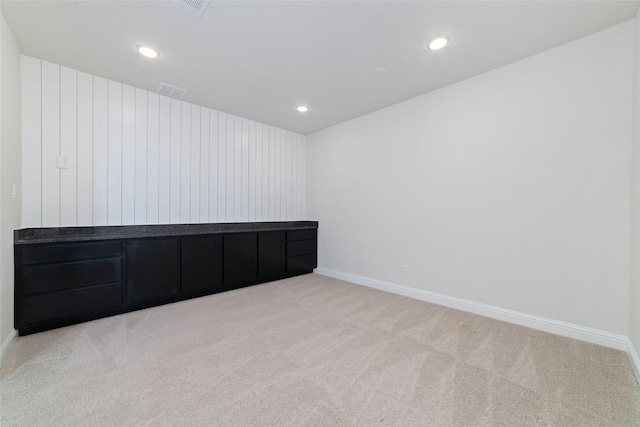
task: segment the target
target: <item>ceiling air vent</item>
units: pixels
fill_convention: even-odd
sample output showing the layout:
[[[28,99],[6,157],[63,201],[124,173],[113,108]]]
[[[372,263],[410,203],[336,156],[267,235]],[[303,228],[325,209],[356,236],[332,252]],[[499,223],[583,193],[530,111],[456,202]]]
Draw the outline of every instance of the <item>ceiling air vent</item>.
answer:
[[[171,3],[172,5],[196,19],[200,18],[209,4],[209,0],[172,0]]]
[[[163,83],[160,84],[156,92],[162,95],[165,95],[173,98],[182,99],[187,92],[187,90],[183,89]]]

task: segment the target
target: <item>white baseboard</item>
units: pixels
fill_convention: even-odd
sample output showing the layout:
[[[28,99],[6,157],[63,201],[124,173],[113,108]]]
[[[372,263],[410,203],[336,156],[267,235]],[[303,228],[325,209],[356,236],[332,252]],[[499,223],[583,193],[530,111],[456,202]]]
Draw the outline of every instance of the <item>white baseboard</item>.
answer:
[[[567,337],[624,351],[628,351],[630,340],[625,336],[619,335],[564,322],[528,314],[432,292],[350,274],[319,267],[315,269],[315,273],[388,292],[468,312],[554,334]],[[636,366],[640,366],[637,362],[637,353],[636,357]]]
[[[627,347],[627,354],[629,358],[630,362],[635,374],[638,381],[640,384],[640,358],[631,340],[628,338]]]
[[[5,340],[0,348],[0,368],[4,359],[4,358],[8,352],[8,351],[17,338],[17,331],[13,330]]]

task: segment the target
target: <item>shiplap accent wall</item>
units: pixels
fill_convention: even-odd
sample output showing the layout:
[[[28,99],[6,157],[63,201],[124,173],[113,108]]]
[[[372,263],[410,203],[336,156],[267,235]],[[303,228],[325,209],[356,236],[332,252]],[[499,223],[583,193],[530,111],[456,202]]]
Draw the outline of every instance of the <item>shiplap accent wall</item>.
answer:
[[[306,136],[182,101],[30,57],[22,55],[22,115],[23,227],[36,227],[293,220],[304,219]],[[68,168],[58,168],[58,157],[67,158]]]

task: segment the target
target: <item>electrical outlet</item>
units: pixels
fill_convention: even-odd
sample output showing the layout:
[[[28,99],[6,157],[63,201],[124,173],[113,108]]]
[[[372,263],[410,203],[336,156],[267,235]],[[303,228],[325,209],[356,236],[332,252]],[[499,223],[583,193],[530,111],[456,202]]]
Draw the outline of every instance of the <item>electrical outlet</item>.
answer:
[[[408,265],[406,264],[402,264],[401,270],[401,274],[406,275],[408,275],[409,274],[408,269]]]

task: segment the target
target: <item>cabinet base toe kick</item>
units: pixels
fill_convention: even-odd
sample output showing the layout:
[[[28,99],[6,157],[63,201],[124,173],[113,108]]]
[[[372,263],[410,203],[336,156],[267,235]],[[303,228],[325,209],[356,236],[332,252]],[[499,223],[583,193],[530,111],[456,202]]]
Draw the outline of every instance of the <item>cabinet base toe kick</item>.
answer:
[[[58,242],[14,244],[15,271],[14,324],[20,336],[160,305],[309,273],[317,266],[317,222],[307,222],[301,227],[243,231],[241,225],[229,232],[126,238],[115,240],[73,241],[68,238]]]

